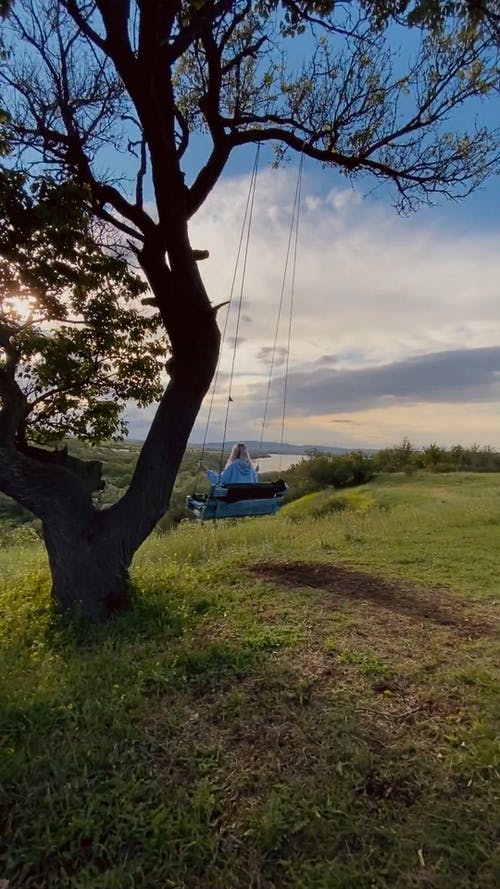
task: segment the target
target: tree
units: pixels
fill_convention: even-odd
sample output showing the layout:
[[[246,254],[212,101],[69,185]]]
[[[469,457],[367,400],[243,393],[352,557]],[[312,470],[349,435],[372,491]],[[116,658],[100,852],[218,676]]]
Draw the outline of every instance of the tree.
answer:
[[[423,453],[422,460],[425,468],[436,471],[441,467],[441,468],[447,465],[448,461],[448,454],[445,448],[439,446],[437,443],[434,442],[423,448]]]
[[[70,434],[91,442],[124,435],[126,431],[120,416],[127,401],[131,399],[145,406],[161,396],[160,376],[167,346],[155,316],[146,317],[137,304],[147,285],[130,271],[124,259],[101,246],[79,189],[72,182],[55,183],[46,177],[28,183],[22,174],[6,169],[0,170],[0,348],[4,356],[0,366],[0,393],[4,407],[0,413],[0,438],[14,438],[16,453],[43,467],[45,480],[66,478],[66,494],[75,485],[83,490],[86,500],[103,487],[101,462],[80,460],[68,454],[67,447],[51,450],[45,446]],[[56,516],[59,502],[44,485],[39,488],[32,484],[27,492],[33,513],[49,507]],[[70,604],[62,592],[58,595],[62,604]]]
[[[215,370],[220,332],[197,265],[207,253],[191,247],[188,224],[215,186],[232,152],[245,144],[273,143],[278,159],[294,150],[353,177],[364,174],[394,184],[398,206],[406,211],[439,195],[464,197],[498,167],[498,136],[479,124],[464,132],[447,122],[465,103],[485,99],[497,87],[496,46],[483,18],[464,17],[454,3],[442,20],[418,31],[420,47],[403,71],[401,59],[388,41],[385,23],[423,3],[318,2],[227,0],[156,0],[28,0],[13,6],[4,26],[7,61],[0,74],[13,144],[22,159],[40,156],[48,167],[74,182],[83,192],[89,211],[120,233],[134,252],[152,290],[154,305],[170,340],[169,379],[126,495],[110,509],[99,513],[77,483],[53,472],[19,449],[13,428],[2,436],[0,451],[0,488],[41,517],[53,572],[56,600],[99,619],[126,600],[128,570],[133,554],[165,512],[188,437]],[[195,174],[187,177],[188,149],[195,131],[205,133],[206,154]],[[46,497],[42,506],[32,500],[33,485],[58,499],[57,516]],[[134,176],[119,167],[125,153],[136,164]],[[149,183],[156,210],[149,212],[144,193]],[[112,142],[114,177],[107,173]],[[3,413],[11,411],[8,395],[3,395]]]
[[[401,472],[401,471],[410,472],[420,467],[422,464],[419,457],[419,452],[409,439],[405,437],[400,444],[393,447],[382,449],[377,452],[373,459],[373,466],[376,471]]]

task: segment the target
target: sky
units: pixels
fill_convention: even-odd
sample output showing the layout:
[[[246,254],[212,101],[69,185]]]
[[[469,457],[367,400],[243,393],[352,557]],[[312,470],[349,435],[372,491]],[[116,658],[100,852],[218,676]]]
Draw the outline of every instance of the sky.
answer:
[[[333,169],[325,169],[305,158],[291,345],[289,354],[284,440],[295,444],[377,448],[398,443],[406,436],[416,445],[482,444],[500,447],[500,175],[490,178],[479,191],[460,203],[448,201],[403,218],[393,210],[391,189],[366,176],[353,185]],[[209,396],[192,433],[192,442],[221,440],[230,390],[231,399],[226,439],[260,439],[297,172],[297,160],[274,170],[271,148],[262,149],[232,385],[228,390],[239,292],[239,280],[229,315],[209,430],[205,430]],[[200,267],[212,305],[229,298],[254,152],[246,147],[232,154],[225,173],[190,226],[192,247],[209,250],[211,256]],[[281,435],[290,290],[287,285],[263,439],[279,440]],[[476,121],[499,127],[500,98],[487,101],[476,99],[454,115],[449,126],[462,130]],[[394,77],[407,71],[407,61],[414,58],[420,32],[391,29],[387,32]],[[188,184],[207,156],[207,137],[194,135],[185,158]],[[155,407],[142,411],[130,404],[126,414],[132,439],[146,436]],[[287,47],[287,65],[300,72],[302,53],[307,57],[317,44],[308,33]],[[120,178],[119,160],[127,179],[127,161],[105,142],[101,148],[109,173]],[[418,88],[412,83],[399,99],[405,115],[413,107]],[[226,323],[227,307],[217,314],[222,328]]]
[[[500,447],[500,178],[491,179],[482,190],[462,203],[446,202],[403,218],[392,209],[389,193],[369,193],[369,181],[356,188],[337,174],[321,170],[306,160],[304,169],[284,437],[290,443],[375,448],[398,443],[406,436],[417,446],[479,443]],[[295,165],[273,170],[265,159],[257,182],[226,439],[260,439],[297,172]],[[191,225],[192,246],[211,251],[201,269],[213,305],[228,299],[249,183],[249,172],[232,170],[221,181]],[[238,277],[229,316],[207,440],[220,440],[223,432],[241,281]],[[288,279],[284,293],[284,317],[279,329],[264,439],[280,440],[281,432],[290,288]],[[131,438],[144,436],[152,412],[128,409]],[[204,440],[208,399],[192,434],[192,443]],[[223,328],[227,308],[217,315]]]
[[[460,202],[441,200],[406,217],[398,215],[393,206],[394,192],[368,176],[353,184],[334,169],[325,169],[305,158],[283,439],[294,444],[376,448],[398,444],[406,436],[419,448],[434,442],[444,446],[481,444],[500,448],[500,175],[490,178],[477,192]],[[240,284],[238,279],[229,315],[209,428],[206,424],[210,394],[192,433],[192,443],[222,439],[229,391],[231,399],[226,439],[281,440],[287,332],[290,293],[289,276],[284,293],[284,317],[279,329],[265,430],[261,432],[299,159],[274,170],[271,148],[262,148],[232,384],[229,388]],[[200,266],[213,305],[229,298],[254,153],[254,147],[234,152],[218,185],[191,224],[192,246],[209,250],[210,258]],[[479,120],[495,128],[500,120],[500,95],[486,103],[470,102],[451,122],[462,130]],[[153,411],[129,410],[130,436],[143,437]],[[394,34],[404,66],[415,48],[415,33]],[[190,150],[193,167],[197,168],[207,145],[199,135]],[[222,329],[225,325],[227,308],[217,315]]]

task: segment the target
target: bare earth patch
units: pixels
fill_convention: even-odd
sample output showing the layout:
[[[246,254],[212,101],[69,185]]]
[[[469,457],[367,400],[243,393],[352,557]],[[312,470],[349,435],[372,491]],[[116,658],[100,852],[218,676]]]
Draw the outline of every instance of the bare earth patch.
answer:
[[[392,582],[380,577],[344,565],[320,563],[286,562],[258,563],[248,567],[250,571],[262,578],[284,586],[299,588],[308,587],[322,592],[322,606],[335,608],[343,600],[357,601],[361,603],[369,603],[390,612],[419,621],[429,621],[442,627],[452,629],[458,634],[473,638],[491,633],[494,627],[486,617],[478,613],[472,614],[467,606],[440,588],[426,589],[405,581]]]

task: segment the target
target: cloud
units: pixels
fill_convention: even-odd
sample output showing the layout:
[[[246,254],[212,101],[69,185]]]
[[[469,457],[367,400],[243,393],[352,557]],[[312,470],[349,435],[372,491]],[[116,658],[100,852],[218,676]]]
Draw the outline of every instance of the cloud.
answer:
[[[338,359],[337,355],[331,354],[326,354],[318,357],[317,363],[320,364],[330,366],[334,366],[338,364]]]
[[[278,347],[275,349],[270,346],[264,346],[257,352],[256,359],[257,361],[263,363],[268,366],[272,363],[276,366],[283,365],[286,361],[288,350],[283,347]]]
[[[346,370],[319,369],[290,375],[288,381],[287,408],[296,415],[329,414],[338,410],[346,412],[412,402],[452,403],[489,402],[500,397],[500,347],[444,351],[412,357],[407,359],[364,369]],[[271,405],[277,408],[281,401],[282,380],[277,380],[271,396]]]
[[[467,429],[467,440],[487,440],[498,427],[500,317],[498,287],[500,276],[499,230],[475,231],[473,218],[466,234],[443,226],[443,214],[431,212],[402,219],[390,209],[352,189],[324,187],[325,179],[304,177],[294,301],[286,416],[294,436],[289,440],[337,443],[339,412],[348,413],[356,424],[345,425],[351,441],[368,446],[394,436],[401,422],[401,437],[421,425],[427,441],[436,433],[445,437],[444,416],[448,426]],[[244,287],[238,274],[233,307],[221,309],[217,317],[222,328],[227,318],[227,343],[234,339],[239,296],[243,292],[231,408],[232,439],[241,435],[253,438],[262,416],[270,354],[276,333],[296,176],[294,169],[265,170],[259,175]],[[214,305],[229,297],[249,180],[245,175],[223,179],[190,225],[193,246],[209,248],[211,258],[199,267]],[[223,351],[219,380],[220,390],[214,403],[212,440],[220,431],[232,354],[229,347]],[[285,281],[277,342],[282,357],[286,354],[290,303],[290,266]],[[268,416],[274,434],[280,426],[283,383],[277,363]],[[206,406],[196,429],[201,428]]]
[[[361,200],[357,192],[320,194],[314,193],[315,184],[305,179],[295,286],[291,362],[314,361],[321,355],[335,355],[340,364],[353,367],[397,359],[405,355],[465,347],[496,345],[500,340],[497,281],[500,276],[500,260],[497,231],[479,236],[453,235],[416,216],[405,220],[381,205]],[[240,368],[254,368],[259,350],[273,344],[284,270],[294,186],[294,171],[288,170],[263,172],[258,184],[242,304],[241,336],[247,340],[239,355]],[[210,198],[209,205],[193,221],[194,242],[208,245],[212,257],[202,269],[213,303],[228,297],[239,229],[248,183],[245,177],[223,181]],[[278,344],[286,347],[290,285],[288,270]],[[234,329],[235,303],[229,319],[228,336]]]

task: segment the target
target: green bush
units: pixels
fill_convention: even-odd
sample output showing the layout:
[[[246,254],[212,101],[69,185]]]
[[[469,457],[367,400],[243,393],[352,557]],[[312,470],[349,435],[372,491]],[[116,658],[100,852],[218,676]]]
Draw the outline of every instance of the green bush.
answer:
[[[500,472],[500,453],[489,446],[480,446],[475,444],[468,448],[458,445],[453,445],[449,450],[433,443],[419,450],[406,438],[400,444],[390,448],[381,449],[372,457],[372,465],[374,472],[403,472],[410,474],[419,469],[426,469],[432,472]]]
[[[382,449],[376,453],[372,459],[372,465],[375,472],[405,472],[409,474],[419,468],[423,467],[422,455],[408,439],[404,438],[402,443],[391,448]]]
[[[291,501],[312,492],[323,490],[327,488],[341,489],[366,483],[374,475],[372,460],[361,452],[352,452],[341,455],[313,453],[308,460],[304,460],[289,469],[283,476],[289,488],[288,496]]]

